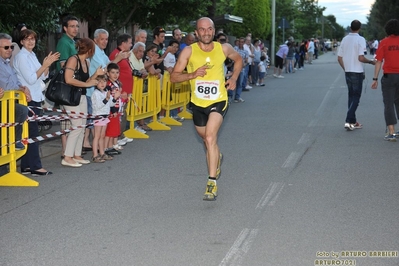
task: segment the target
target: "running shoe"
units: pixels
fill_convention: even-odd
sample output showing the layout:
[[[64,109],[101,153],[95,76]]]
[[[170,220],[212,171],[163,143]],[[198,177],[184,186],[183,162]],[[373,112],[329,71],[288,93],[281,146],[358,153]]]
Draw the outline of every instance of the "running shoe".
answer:
[[[221,165],[223,161],[223,155],[221,152],[219,156],[218,166],[216,172],[216,180],[218,180],[220,176],[221,172]]]
[[[15,143],[15,150],[24,150],[25,148],[24,144],[21,142],[19,141]]]
[[[236,103],[240,103],[245,102],[245,100],[241,98],[238,98],[233,101]]]
[[[389,134],[385,136],[384,139],[385,140],[387,141],[396,142],[396,136],[393,134]]]
[[[205,193],[203,199],[203,200],[208,201],[212,201],[216,200],[217,194],[217,185],[215,180],[208,180]]]
[[[127,143],[129,143],[133,141],[133,138],[130,138],[126,137],[121,140]]]
[[[136,130],[140,132],[145,134],[147,132],[139,126],[136,126],[135,129]]]
[[[345,122],[344,128],[348,131],[353,131],[355,129],[354,124],[346,123]]]
[[[117,141],[117,145],[122,146],[126,145],[128,143],[122,139],[120,139]]]

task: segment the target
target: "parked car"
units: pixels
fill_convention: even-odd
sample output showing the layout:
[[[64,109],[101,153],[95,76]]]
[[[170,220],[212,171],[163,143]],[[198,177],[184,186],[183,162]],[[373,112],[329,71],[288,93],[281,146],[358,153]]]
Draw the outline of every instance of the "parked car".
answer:
[[[327,40],[323,43],[325,44],[325,48],[329,51],[333,50],[332,49],[332,42],[329,40]]]

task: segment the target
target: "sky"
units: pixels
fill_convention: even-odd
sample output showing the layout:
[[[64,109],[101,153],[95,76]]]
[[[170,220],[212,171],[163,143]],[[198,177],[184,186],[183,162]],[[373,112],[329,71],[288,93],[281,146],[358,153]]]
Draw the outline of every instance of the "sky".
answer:
[[[359,20],[361,23],[366,24],[367,20],[366,16],[370,13],[371,6],[376,0],[319,0],[318,5],[322,7],[326,7],[326,9],[323,13],[324,16],[333,15],[336,17],[337,23],[345,28],[350,25],[351,22],[355,19]]]

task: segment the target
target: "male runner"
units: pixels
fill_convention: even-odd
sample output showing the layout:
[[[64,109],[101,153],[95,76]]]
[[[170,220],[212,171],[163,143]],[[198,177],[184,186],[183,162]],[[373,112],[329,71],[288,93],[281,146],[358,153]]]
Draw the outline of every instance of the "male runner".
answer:
[[[241,57],[233,48],[230,44],[226,43],[222,44],[213,41],[215,32],[214,22],[210,18],[204,17],[197,20],[195,33],[199,41],[184,48],[180,54],[179,58],[171,75],[171,82],[181,82],[189,80],[192,89],[191,98],[194,125],[199,136],[203,139],[206,150],[206,154],[209,176],[205,193],[203,200],[214,201],[217,196],[217,188],[216,181],[220,175],[220,166],[222,158],[217,142],[217,135],[223,121],[223,117],[227,111],[228,101],[227,90],[234,90],[236,86],[236,82],[242,68],[242,61]],[[235,62],[233,74],[229,80],[225,81],[224,64],[226,56]],[[187,74],[183,72],[187,66]]]

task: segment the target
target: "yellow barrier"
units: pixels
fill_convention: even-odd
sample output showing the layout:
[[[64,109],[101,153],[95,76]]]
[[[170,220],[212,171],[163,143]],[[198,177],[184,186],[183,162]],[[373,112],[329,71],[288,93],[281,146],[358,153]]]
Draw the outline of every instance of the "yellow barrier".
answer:
[[[39,183],[17,172],[17,165],[16,161],[25,154],[27,149],[19,150],[15,150],[15,144],[7,145],[7,144],[15,142],[15,125],[10,127],[1,127],[0,130],[1,134],[0,143],[0,152],[1,156],[0,159],[0,165],[9,164],[9,173],[0,177],[0,186],[38,186]],[[15,123],[15,105],[16,99],[21,105],[26,105],[25,95],[18,91],[6,91],[0,100],[1,104],[0,122],[4,124]],[[28,122],[23,122],[22,138],[28,138]]]
[[[191,88],[189,82],[175,83],[170,82],[170,76],[169,72],[165,71],[163,78],[163,87],[161,95],[162,95],[161,104],[162,108],[166,111],[165,117],[159,120],[168,125],[181,126],[183,124],[170,117],[170,111],[174,109],[182,107],[183,111],[177,115],[181,116],[179,117],[184,117],[186,119],[192,119],[192,114],[186,111],[187,105],[190,99]]]
[[[149,136],[136,130],[134,126],[134,122],[142,119],[151,118],[151,116],[153,121],[147,125],[154,130],[170,130],[171,128],[157,121],[157,115],[161,109],[160,98],[160,81],[157,77],[153,75],[149,75],[147,79],[148,82],[147,91],[143,93],[144,84],[144,80],[141,78],[134,77],[134,84],[132,96],[129,100],[128,105],[126,109],[127,115],[127,119],[130,123],[130,129],[124,132],[124,136],[131,138],[149,138]]]

